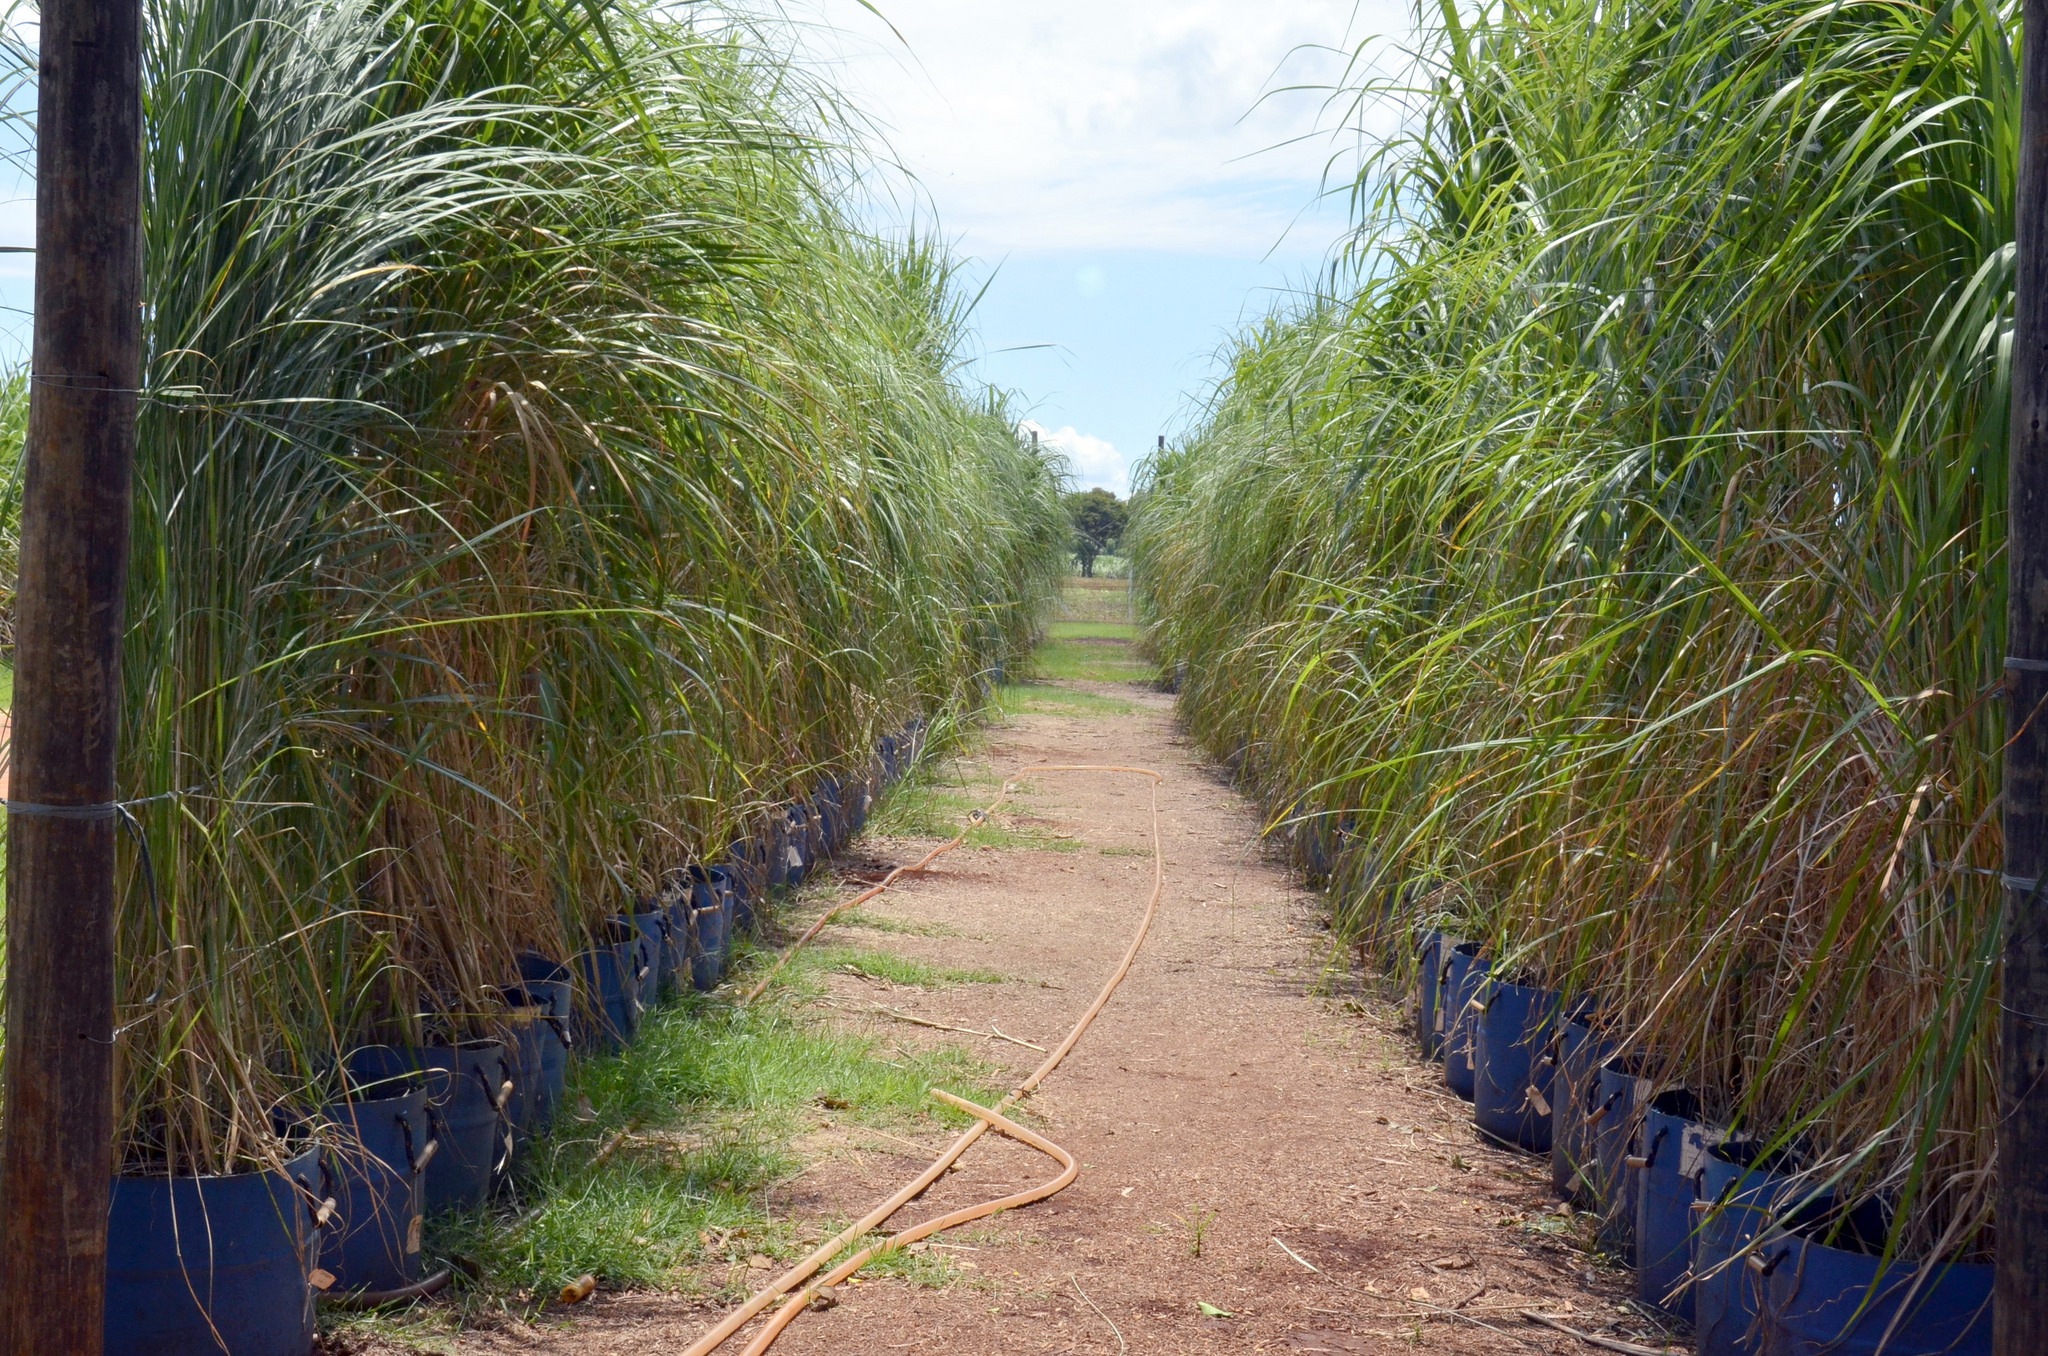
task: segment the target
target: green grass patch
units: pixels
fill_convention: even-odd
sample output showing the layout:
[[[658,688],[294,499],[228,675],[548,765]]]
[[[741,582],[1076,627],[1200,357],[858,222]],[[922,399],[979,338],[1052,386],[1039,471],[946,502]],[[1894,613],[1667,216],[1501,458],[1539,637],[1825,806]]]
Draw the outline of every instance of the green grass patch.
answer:
[[[1014,823],[999,815],[995,821],[977,828],[967,841],[970,846],[1058,852],[1078,852],[1080,844],[1071,836],[1059,833],[1039,825]]]
[[[443,1336],[483,1309],[526,1315],[585,1272],[610,1288],[642,1286],[702,1293],[745,1288],[747,1258],[792,1259],[810,1244],[793,1221],[771,1218],[757,1201],[763,1189],[800,1168],[794,1138],[828,1124],[932,1130],[965,1125],[968,1119],[927,1096],[934,1085],[984,1102],[1002,1095],[989,1068],[955,1046],[907,1049],[839,1031],[800,1005],[772,1000],[746,1010],[695,995],[651,1015],[636,1045],[618,1055],[575,1062],[561,1122],[527,1154],[510,1202],[430,1221],[427,1250],[438,1259],[460,1256],[482,1272],[449,1303],[405,1318],[330,1316],[328,1326],[414,1343]],[[938,1284],[950,1274],[944,1260],[918,1256],[890,1264],[889,1273]],[[838,952],[871,965],[870,953]]]
[[[964,935],[956,929],[944,924],[912,921],[870,912],[865,906],[847,912],[834,920],[834,925],[858,928],[886,933],[933,937],[958,937]]]
[[[936,965],[893,953],[834,946],[813,946],[801,950],[782,974],[794,985],[800,985],[808,977],[830,971],[842,971],[903,986],[933,989],[973,983],[1002,983],[1011,978],[998,972],[979,969],[958,969]]]
[[[939,1288],[967,1278],[945,1249],[928,1248],[920,1251],[901,1249],[880,1255],[862,1268],[860,1274],[864,1279],[891,1278],[932,1288]],[[885,1235],[872,1232],[846,1251],[847,1255],[881,1241]]]
[[[1132,642],[1138,638],[1138,627],[1127,623],[1098,621],[1054,621],[1048,626],[1048,636],[1053,640],[1093,639]]]
[[[1054,640],[1039,645],[1032,653],[1032,666],[1037,676],[1057,680],[1078,680],[1112,682],[1130,682],[1152,677],[1157,671],[1152,664],[1136,657],[1127,647]]]
[[[887,791],[871,813],[867,833],[884,837],[950,839],[959,833],[973,811],[983,809],[996,799],[999,781],[945,784],[934,771],[920,769]],[[1015,823],[1005,811],[991,820],[972,828],[962,846],[1055,851],[1075,851],[1079,846],[1072,839],[1034,825]],[[1013,810],[1019,797],[1031,794],[1029,784],[1021,784],[1006,804]]]
[[[948,839],[959,833],[972,811],[981,809],[994,799],[996,788],[992,785],[984,792],[940,783],[921,769],[887,790],[870,813],[867,833],[874,836]]]
[[[1135,713],[1139,708],[1128,700],[1041,683],[1007,684],[999,690],[996,700],[1004,717],[1027,713],[1064,715],[1074,717],[1118,717]]]
[[[1130,623],[1132,618],[1128,581],[1089,581],[1069,579],[1061,589],[1060,618],[1068,621]]]

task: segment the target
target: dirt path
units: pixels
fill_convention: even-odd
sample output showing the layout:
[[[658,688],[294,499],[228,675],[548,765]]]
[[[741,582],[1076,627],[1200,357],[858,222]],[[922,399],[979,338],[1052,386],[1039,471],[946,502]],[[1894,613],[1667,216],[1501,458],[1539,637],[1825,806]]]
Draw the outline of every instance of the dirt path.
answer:
[[[1654,1330],[1620,1301],[1617,1273],[1594,1270],[1551,1212],[1546,1163],[1481,1146],[1435,1070],[1416,1064],[1396,1012],[1324,973],[1330,950],[1312,897],[1258,852],[1255,816],[1176,730],[1169,697],[1130,685],[1065,684],[1110,699],[1064,715],[1045,703],[992,732],[979,771],[988,775],[1030,762],[1131,762],[1160,770],[1166,892],[1150,941],[1101,1020],[1028,1106],[1039,1127],[1086,1165],[1077,1184],[1051,1200],[945,1237],[955,1279],[939,1287],[876,1279],[842,1288],[837,1307],[803,1315],[774,1349],[783,1356],[859,1353],[1382,1352],[1591,1352],[1595,1349],[1521,1321],[1522,1307],[1570,1315],[1575,1326],[1644,1341]],[[999,971],[1012,980],[924,990],[835,975],[832,999],[846,1022],[871,1024],[897,1042],[960,1041],[1016,1079],[1041,1057],[1020,1045],[937,1032],[870,1014],[874,1005],[1050,1046],[1062,1036],[1127,942],[1149,880],[1147,799],[1141,778],[1073,775],[1036,779],[1010,823],[1058,846],[961,850],[872,910],[915,931],[847,930],[846,940],[952,968]],[[930,1155],[907,1139],[821,1130],[817,1165],[773,1196],[775,1213],[820,1221],[854,1215],[916,1173]],[[698,1300],[628,1294],[536,1328],[484,1338],[488,1350],[677,1351],[719,1311]],[[1042,1156],[988,1136],[955,1172],[898,1216],[898,1225],[1041,1181],[1055,1170]],[[843,871],[854,876],[918,854],[918,842],[879,840]]]
[[[1167,893],[1147,947],[1102,1018],[1030,1105],[1049,1136],[1077,1155],[1087,1170],[1065,1194],[970,1232],[967,1283],[938,1291],[885,1282],[862,1285],[831,1311],[804,1316],[776,1347],[791,1356],[854,1352],[1388,1351],[1420,1344],[1460,1353],[1586,1347],[1534,1335],[1515,1308],[1577,1311],[1594,1327],[1614,1319],[1609,1283],[1589,1293],[1579,1252],[1522,1225],[1550,1208],[1537,1161],[1481,1148],[1433,1072],[1415,1065],[1391,1015],[1311,995],[1329,958],[1312,899],[1256,850],[1256,819],[1174,730],[1169,697],[1124,689],[1130,716],[1023,715],[990,742],[991,770],[1035,762],[1096,761],[1148,765],[1168,775],[1160,796]],[[890,946],[943,965],[1001,970],[1028,982],[858,995],[928,1019],[1055,1043],[1126,944],[1144,896],[1148,815],[1142,779],[1073,774],[1039,779],[1023,810],[1082,843],[1080,852],[981,850],[903,891],[889,914],[958,931],[960,937],[887,936]],[[997,1195],[1050,1175],[1043,1157],[986,1141],[905,1220]],[[915,1162],[867,1157],[794,1187],[785,1207],[803,1213],[851,1212],[915,1171]],[[1437,1307],[1458,1302],[1514,1337],[1428,1314],[1409,1299],[1419,1287]],[[1035,1051],[986,1040],[980,1053],[1019,1077],[1037,1062]],[[1311,1274],[1281,1243],[1329,1275]]]

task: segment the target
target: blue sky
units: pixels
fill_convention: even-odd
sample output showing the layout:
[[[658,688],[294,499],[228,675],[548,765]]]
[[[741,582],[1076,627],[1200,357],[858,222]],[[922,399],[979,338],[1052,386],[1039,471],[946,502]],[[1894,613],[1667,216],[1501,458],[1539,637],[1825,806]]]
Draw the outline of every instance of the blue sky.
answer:
[[[1130,463],[1163,434],[1172,434],[1192,419],[1216,366],[1216,355],[1240,321],[1253,319],[1301,283],[1314,258],[1275,260],[1136,248],[1020,251],[995,264],[977,260],[970,266],[977,278],[992,275],[976,316],[983,357],[971,370],[975,378],[1018,392],[1017,412],[1067,452],[1081,487],[1100,484],[1125,494]]]
[[[980,348],[962,377],[1015,391],[1017,412],[1069,454],[1079,483],[1127,492],[1131,468],[1162,432],[1170,437],[1193,422],[1227,336],[1318,270],[1346,227],[1346,203],[1323,196],[1327,173],[1343,185],[1360,147],[1395,130],[1397,111],[1375,102],[1348,125],[1331,92],[1360,78],[1353,59],[1363,43],[1380,71],[1396,65],[1415,24],[1406,0],[885,0],[791,0],[782,0],[791,33],[870,125],[894,169],[875,178],[884,218],[936,222],[964,259],[970,286],[988,283],[976,314]],[[32,267],[29,256],[0,254],[0,361],[26,356]],[[0,245],[33,243],[33,196],[0,165]]]
[[[879,18],[855,0],[817,0],[795,12],[816,59],[874,125],[913,185],[919,209],[934,214],[978,281],[992,278],[977,313],[983,354],[968,375],[1017,391],[1020,411],[1070,454],[1080,483],[1127,491],[1129,470],[1163,432],[1171,436],[1191,422],[1227,335],[1316,271],[1346,228],[1346,202],[1323,197],[1326,170],[1343,185],[1361,144],[1392,132],[1398,115],[1391,104],[1368,106],[1363,125],[1340,129],[1346,105],[1329,102],[1363,43],[1380,71],[1396,65],[1415,25],[1408,0],[913,0],[874,0]]]

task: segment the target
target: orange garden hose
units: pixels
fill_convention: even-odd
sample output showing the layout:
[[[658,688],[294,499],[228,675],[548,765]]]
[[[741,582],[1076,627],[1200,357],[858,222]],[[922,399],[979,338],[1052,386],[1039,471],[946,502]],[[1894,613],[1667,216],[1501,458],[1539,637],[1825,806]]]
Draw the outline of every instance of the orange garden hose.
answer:
[[[1163,865],[1156,794],[1163,777],[1150,769],[1117,765],[1031,765],[1006,778],[994,802],[971,817],[969,828],[913,865],[891,871],[881,884],[830,911],[804,932],[743,1002],[755,999],[796,950],[815,936],[832,917],[885,891],[901,875],[922,870],[935,858],[958,847],[971,829],[995,812],[1015,787],[1017,778],[1030,773],[1075,772],[1131,773],[1151,779],[1152,884],[1142,914],[1127,949],[1091,1004],[1047,1058],[991,1110],[933,1088],[932,1096],[977,1119],[918,1176],[733,1311],[686,1349],[683,1356],[707,1356],[776,1300],[790,1297],[746,1347],[743,1356],[760,1356],[819,1292],[837,1285],[873,1259],[934,1233],[1049,1197],[1072,1183],[1079,1175],[1079,1163],[1063,1149],[1000,1113],[1033,1091],[1070,1053],[1129,971],[1155,917],[1163,889]],[[1038,1187],[961,1209],[900,1232],[849,1257],[813,1284],[804,1283],[844,1247],[876,1228],[935,1182],[990,1128],[1058,1160],[1063,1172]]]
[[[839,1284],[873,1259],[945,1230],[1005,1210],[1028,1205],[1057,1193],[1077,1179],[1080,1169],[1077,1160],[1064,1149],[997,1113],[934,1088],[933,1097],[977,1117],[979,1125],[991,1127],[1056,1159],[1063,1169],[1059,1176],[1035,1188],[957,1210],[898,1233],[859,1252],[788,1300],[743,1351],[743,1356],[762,1356],[793,1319],[807,1307],[815,1295]]]

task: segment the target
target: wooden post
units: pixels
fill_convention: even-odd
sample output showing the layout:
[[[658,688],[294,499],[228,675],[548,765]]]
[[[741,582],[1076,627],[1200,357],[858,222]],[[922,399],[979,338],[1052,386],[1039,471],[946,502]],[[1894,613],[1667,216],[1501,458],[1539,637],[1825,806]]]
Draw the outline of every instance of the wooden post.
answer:
[[[142,135],[139,0],[42,0],[37,115],[37,249],[31,400],[16,616],[16,669],[7,860],[4,1107],[0,1158],[0,1356],[97,1356],[101,1354],[113,1113],[115,759],[121,701],[119,655],[123,626],[140,353]]]
[[[2006,649],[2007,739],[2004,752],[2005,922],[2000,1031],[2000,1095],[1994,1343],[1996,1356],[2035,1356],[2048,1351],[2048,1081],[2048,898],[2042,877],[2048,876],[2048,625],[2048,0],[2024,0],[2016,235],[2016,295],[2011,383],[2008,640]]]

